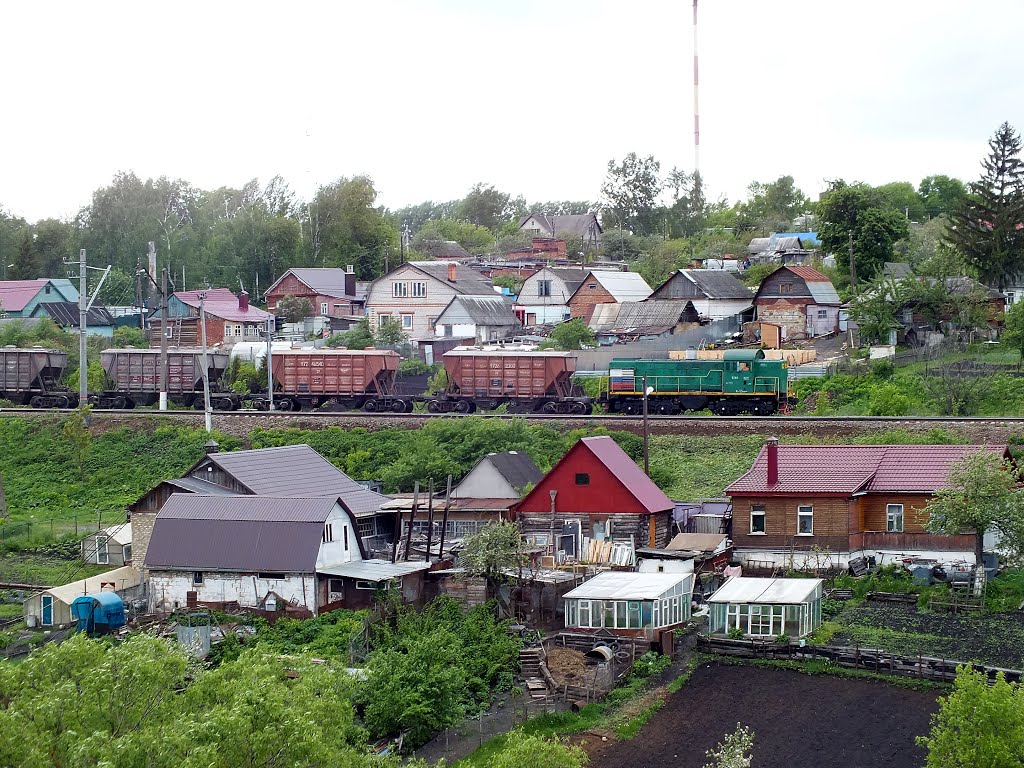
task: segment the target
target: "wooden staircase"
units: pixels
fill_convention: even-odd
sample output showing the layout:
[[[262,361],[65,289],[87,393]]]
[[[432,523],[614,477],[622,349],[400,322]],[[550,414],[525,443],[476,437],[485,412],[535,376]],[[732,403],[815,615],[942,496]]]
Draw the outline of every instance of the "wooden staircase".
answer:
[[[541,670],[544,661],[542,647],[527,647],[519,650],[520,673],[524,680],[527,691],[532,699],[543,699],[547,697],[549,692],[547,683]]]

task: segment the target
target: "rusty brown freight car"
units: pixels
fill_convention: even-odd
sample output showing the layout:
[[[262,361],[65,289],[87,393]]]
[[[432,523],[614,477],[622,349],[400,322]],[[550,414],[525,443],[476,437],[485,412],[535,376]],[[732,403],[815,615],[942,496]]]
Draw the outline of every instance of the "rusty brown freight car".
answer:
[[[67,353],[39,348],[18,348],[10,346],[0,349],[0,397],[19,405],[31,405],[35,407],[58,407],[63,408],[77,406],[78,395],[66,390],[62,381],[68,358]]]
[[[576,367],[576,358],[572,352],[489,350],[468,349],[449,351],[443,358],[449,384],[444,396],[428,401],[428,409],[434,412],[452,411],[471,412],[478,408],[492,409],[506,403],[514,410],[535,412],[587,414],[593,409],[590,400],[575,392],[571,379]]]
[[[104,349],[100,354],[109,389],[94,396],[95,405],[102,408],[131,408],[137,405],[150,405],[158,401],[160,389],[160,351],[156,349],[129,349]],[[168,399],[179,405],[194,406],[202,402],[203,383],[202,370],[202,353],[200,349],[177,347],[168,350]],[[229,410],[237,406],[237,398],[230,393],[221,392],[221,382],[229,362],[228,352],[220,350],[207,350],[207,363],[213,406],[219,409]]]
[[[361,408],[370,412],[384,410],[399,412],[412,412],[412,399],[395,397],[395,378],[400,357],[391,350],[352,350],[294,349],[273,353],[273,373],[275,389],[274,407],[279,410],[298,410],[318,407],[332,401],[346,408]],[[253,400],[255,407],[265,407],[264,401]]]

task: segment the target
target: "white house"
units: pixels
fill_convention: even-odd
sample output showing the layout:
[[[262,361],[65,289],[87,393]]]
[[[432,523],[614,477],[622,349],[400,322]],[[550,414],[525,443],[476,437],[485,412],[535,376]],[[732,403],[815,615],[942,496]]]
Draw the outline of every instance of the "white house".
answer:
[[[528,486],[533,487],[543,478],[543,474],[528,454],[516,451],[498,453],[490,453],[481,459],[453,490],[452,497],[456,499],[474,498],[489,499],[505,498],[519,500]]]
[[[400,323],[403,332],[413,339],[434,337],[437,319],[455,296],[494,296],[495,292],[491,283],[475,271],[456,262],[432,261],[417,261],[402,264],[373,282],[367,294],[366,307],[371,327],[375,329],[388,320]]]
[[[572,268],[546,267],[526,278],[518,297],[518,305],[523,311],[525,326],[532,326],[549,323],[560,323],[569,319],[570,315],[568,304],[569,297],[575,293],[588,274],[587,270]]]
[[[335,567],[364,559],[356,518],[338,497],[288,497],[173,494],[158,512],[145,556],[149,609],[166,613],[190,604],[236,604],[241,607],[275,611],[287,605],[315,615],[323,605],[340,602],[329,593],[329,580],[318,576],[318,569]]]
[[[595,213],[579,214],[546,214],[542,212],[535,212],[522,217],[519,224],[520,231],[535,237],[546,237],[566,239],[568,251],[573,252],[579,247],[583,249],[593,249],[600,245],[603,229]]]
[[[680,269],[675,272],[650,295],[651,300],[683,299],[691,302],[701,318],[705,320],[716,320],[736,315],[752,309],[754,293],[730,272],[707,269]]]
[[[515,333],[522,325],[513,313],[511,302],[503,296],[493,293],[489,296],[471,296],[455,295],[435,321],[434,329],[436,337],[473,338],[480,343],[502,339]]]

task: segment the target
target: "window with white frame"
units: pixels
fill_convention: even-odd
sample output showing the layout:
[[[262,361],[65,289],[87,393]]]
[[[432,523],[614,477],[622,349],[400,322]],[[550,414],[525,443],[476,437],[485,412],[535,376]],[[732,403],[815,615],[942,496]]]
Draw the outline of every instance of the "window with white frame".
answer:
[[[410,314],[401,314],[401,323],[403,330],[410,330],[413,328],[414,320],[414,315]]]
[[[108,537],[101,535],[97,535],[96,540],[96,562],[99,564],[109,564]]]
[[[750,515],[750,528],[749,530],[751,534],[766,534],[766,511],[764,505],[752,505]]]
[[[797,535],[813,535],[813,506],[809,505],[800,505],[797,509]]]
[[[818,309],[817,311],[817,315],[818,319],[826,319],[828,315],[828,311],[825,309]]]
[[[193,585],[202,585],[204,582],[204,572],[200,571],[195,571],[192,575],[192,581]]]
[[[423,298],[427,296],[427,283],[420,281],[412,283],[412,296],[418,298]]]
[[[904,506],[901,504],[888,504],[886,511],[886,532],[902,533],[904,529]]]
[[[329,302],[322,302],[320,305],[320,314],[324,316],[329,315]]]
[[[245,335],[255,337],[259,335],[259,329],[254,325],[249,325],[245,327]]]
[[[392,287],[393,297],[400,298],[408,297],[409,293],[409,284],[406,282],[393,282]]]

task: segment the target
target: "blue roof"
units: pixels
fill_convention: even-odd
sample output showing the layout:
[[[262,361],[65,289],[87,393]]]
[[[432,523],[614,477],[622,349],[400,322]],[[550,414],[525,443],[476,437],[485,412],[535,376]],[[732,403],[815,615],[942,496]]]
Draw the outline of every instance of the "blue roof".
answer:
[[[125,624],[125,613],[123,601],[117,593],[105,591],[81,596],[76,598],[71,605],[71,617],[77,621],[79,630],[92,632],[97,624],[115,628]]]
[[[781,238],[788,237],[798,237],[804,245],[820,245],[821,241],[819,240],[816,232],[788,232],[786,233],[777,233],[777,237]]]
[[[89,599],[94,600],[104,607],[123,607],[123,601],[117,593],[110,591],[101,591],[103,592],[88,594],[78,598],[75,602],[85,599]]]

